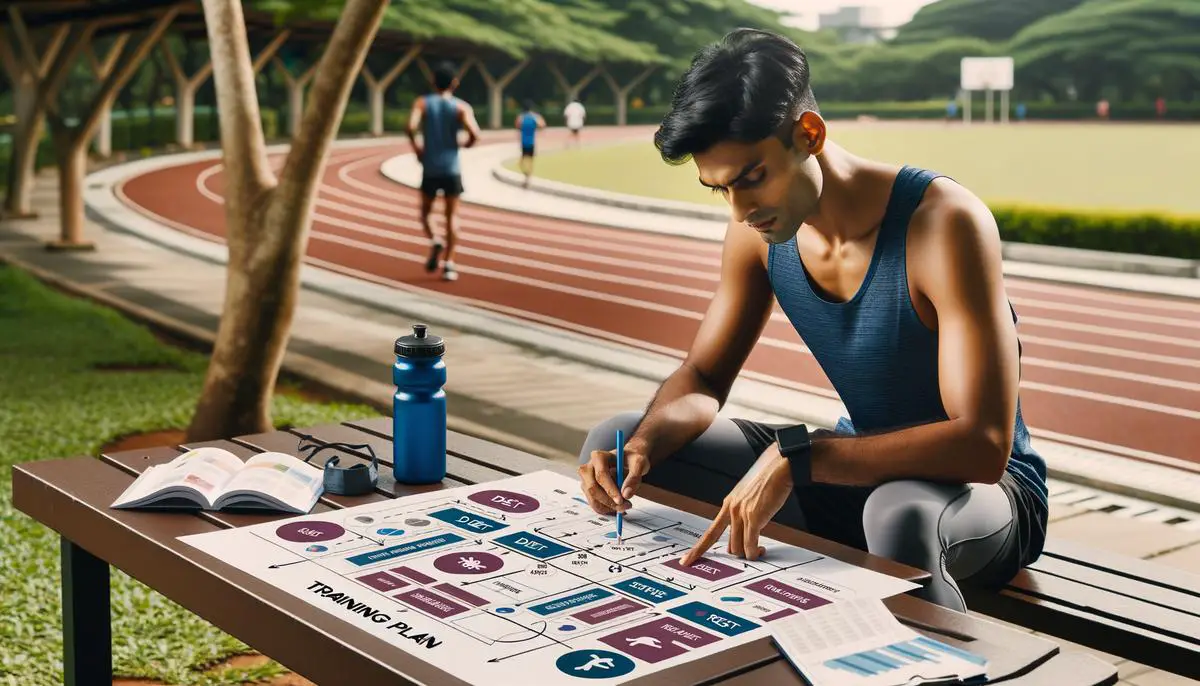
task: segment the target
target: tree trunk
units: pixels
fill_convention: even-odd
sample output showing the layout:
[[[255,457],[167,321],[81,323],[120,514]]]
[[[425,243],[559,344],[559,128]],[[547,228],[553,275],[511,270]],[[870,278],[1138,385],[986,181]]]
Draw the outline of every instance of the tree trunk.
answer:
[[[38,145],[44,129],[45,109],[37,107],[36,87],[31,86],[17,88],[14,93],[14,108],[17,120],[17,126],[12,139],[12,156],[10,160],[8,186],[4,206],[4,214],[10,217],[31,218],[36,216],[32,209],[31,201]]]
[[[272,430],[271,399],[288,338],[299,292],[301,258],[305,253],[317,180],[345,109],[349,94],[382,18],[388,0],[348,0],[316,70],[307,108],[300,117],[291,149],[277,182],[268,168],[243,14],[239,0],[203,0],[212,58],[227,179],[226,217],[229,258],[224,309],[201,396],[187,434],[187,441],[203,441]]]
[[[83,240],[84,219],[83,192],[87,161],[87,138],[67,130],[55,133],[55,148],[59,177],[59,195],[61,236],[59,240],[50,243],[46,246],[52,250],[89,250],[94,248],[94,244]]]

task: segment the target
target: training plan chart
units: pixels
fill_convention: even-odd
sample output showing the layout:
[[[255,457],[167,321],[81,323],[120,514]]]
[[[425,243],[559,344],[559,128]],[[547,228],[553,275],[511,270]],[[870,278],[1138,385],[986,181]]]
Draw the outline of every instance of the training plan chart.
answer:
[[[624,518],[621,545],[616,540],[615,517],[597,515],[585,502],[578,481],[546,470],[503,480],[425,493],[331,512],[298,516],[257,525],[182,537],[182,541],[468,682],[492,684],[566,684],[595,679],[617,684],[770,635],[769,622],[847,598],[885,598],[918,587],[911,582],[883,575],[764,537],[765,556],[752,562],[728,554],[725,536],[689,568],[679,562],[710,524],[709,520],[635,496]]]

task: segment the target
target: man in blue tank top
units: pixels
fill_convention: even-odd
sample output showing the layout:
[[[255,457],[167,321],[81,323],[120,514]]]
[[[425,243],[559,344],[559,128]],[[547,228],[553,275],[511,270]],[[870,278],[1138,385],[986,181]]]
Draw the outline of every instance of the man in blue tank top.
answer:
[[[455,281],[458,275],[453,258],[457,241],[456,211],[463,188],[460,168],[458,132],[464,128],[467,134],[466,147],[470,147],[477,142],[480,130],[471,106],[452,94],[458,84],[457,72],[452,64],[444,61],[433,70],[435,92],[418,98],[412,108],[406,132],[418,159],[423,165],[421,216],[423,230],[431,243],[430,255],[425,266],[427,272],[435,272],[441,262],[442,278],[447,281]],[[429,218],[435,198],[440,191],[444,195],[445,243],[434,235]],[[422,140],[419,144],[416,135],[419,129]]]
[[[525,100],[523,104],[524,110],[515,118],[515,126],[520,132],[520,140],[522,153],[519,166],[525,177],[524,185],[528,187],[532,175],[535,152],[535,139],[537,130],[546,126],[544,118],[534,110],[534,103],[530,100]]]
[[[932,172],[866,160],[832,142],[809,84],[808,64],[802,50],[783,36],[741,28],[699,52],[680,82],[654,140],[665,162],[695,162],[700,182],[725,198],[731,209],[718,288],[683,364],[663,383],[645,411],[617,415],[591,431],[580,453],[580,473],[589,504],[601,514],[623,510],[642,481],[722,506],[717,518],[681,561],[690,566],[727,531],[727,552],[753,561],[764,553],[758,534],[771,519],[932,572],[932,583],[914,593],[950,608],[966,608],[958,584],[1000,585],[1041,554],[1047,522],[1046,464],[1031,445],[1019,404],[1020,352],[1014,313],[1005,294],[998,229],[989,208],[967,189]],[[822,368],[849,412],[832,431],[717,417],[741,368],[771,316],[775,300]],[[619,487],[612,476],[616,430],[624,430],[627,478]]]

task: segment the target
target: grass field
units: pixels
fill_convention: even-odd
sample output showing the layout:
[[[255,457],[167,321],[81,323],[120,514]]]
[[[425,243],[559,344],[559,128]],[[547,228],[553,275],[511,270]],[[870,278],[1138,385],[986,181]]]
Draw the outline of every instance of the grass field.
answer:
[[[970,188],[990,204],[1030,204],[1080,210],[1147,210],[1200,216],[1200,196],[1196,182],[1200,153],[1200,125],[1027,123],[999,126],[928,123],[856,123],[835,121],[830,124],[830,138],[854,153],[880,160],[926,167],[947,175]],[[603,147],[539,153],[534,171],[537,177],[632,194],[719,205],[725,201],[698,185],[694,163],[673,167],[662,162],[652,144],[636,142]],[[515,160],[505,166],[516,169]]]
[[[202,385],[208,357],[161,342],[148,330],[103,307],[62,295],[12,267],[0,265],[0,446],[0,538],[4,546],[0,570],[0,685],[47,686],[63,683],[62,664],[59,543],[56,533],[13,508],[11,497],[11,466],[27,461],[81,455],[96,455],[100,447],[121,436],[187,427]],[[172,684],[203,686],[233,686],[284,672],[276,662],[248,669],[199,669],[232,654],[248,651],[246,645],[116,569],[111,582],[114,673]],[[303,426],[378,415],[368,406],[310,403],[296,391],[275,393],[272,411],[276,423]]]

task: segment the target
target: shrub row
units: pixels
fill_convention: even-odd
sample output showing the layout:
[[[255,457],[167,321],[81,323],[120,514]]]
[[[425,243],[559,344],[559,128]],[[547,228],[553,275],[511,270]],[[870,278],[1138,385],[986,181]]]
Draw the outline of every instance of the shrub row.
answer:
[[[1028,206],[999,206],[992,208],[1003,240],[1022,243],[1038,244],[1125,253],[1193,259],[1200,259],[1200,218],[1150,213],[1085,212]]]

